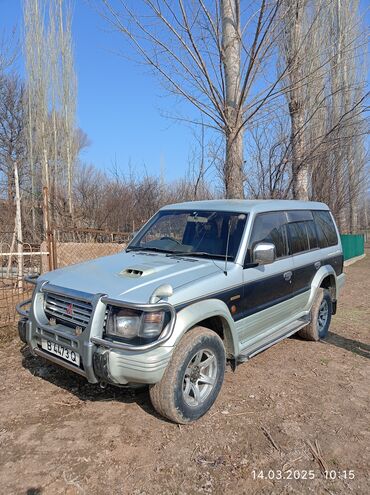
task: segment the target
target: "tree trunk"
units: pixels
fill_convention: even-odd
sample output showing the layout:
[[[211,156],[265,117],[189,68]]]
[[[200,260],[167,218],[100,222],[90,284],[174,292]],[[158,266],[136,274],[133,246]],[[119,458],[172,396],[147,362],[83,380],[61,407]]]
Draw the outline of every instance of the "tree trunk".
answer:
[[[17,255],[18,263],[18,286],[21,290],[23,287],[23,276],[24,272],[23,265],[23,234],[22,230],[21,209],[21,203],[19,182],[18,165],[16,161],[14,163],[14,171],[15,193],[16,212],[15,219],[15,227],[17,243],[17,249],[18,257]]]
[[[291,132],[290,143],[292,151],[292,179],[293,195],[294,199],[305,200],[309,200],[309,172],[307,164],[302,162],[304,155],[304,105],[302,92],[303,70],[304,61],[302,55],[303,27],[303,20],[305,4],[303,0],[297,0],[291,10],[290,26],[288,26],[289,32],[287,57],[290,68],[290,82],[291,88],[289,92],[289,111],[291,123]]]
[[[7,175],[8,175],[7,180],[7,198],[9,206],[13,205],[14,197],[14,192],[13,194],[14,189],[13,178],[13,174],[11,170],[12,169],[9,169]]]
[[[356,171],[355,158],[357,155],[354,145],[356,147],[356,140],[352,138],[351,142],[345,143],[345,151],[344,155],[348,170],[348,210],[349,230],[351,234],[357,231],[357,210],[359,186],[358,168]],[[351,76],[348,57],[350,56],[346,48],[341,56],[341,67],[338,69],[342,71],[342,82],[343,111],[346,116],[351,112],[350,89],[354,84]],[[341,4],[341,0],[337,0],[337,11],[338,33],[340,40],[340,45],[337,49],[343,51],[343,46],[347,47],[349,43],[349,39],[348,32],[351,31],[351,25],[345,21],[346,17],[346,2],[344,2],[344,10]]]
[[[59,44],[62,67],[61,79],[62,91],[62,105],[64,113],[65,149],[66,167],[67,165],[67,185],[68,207],[72,222],[74,217],[73,206],[73,184],[74,162],[75,159],[73,137],[75,112],[76,105],[75,82],[75,76],[73,62],[71,24],[71,12],[68,8],[64,19],[62,1],[58,0],[57,3],[59,10],[57,14],[59,25]]]
[[[351,233],[356,233],[358,226],[358,216],[357,212],[358,196],[359,196],[358,191],[359,188],[357,184],[358,180],[356,169],[353,157],[349,156],[348,158],[349,176],[349,228]]]
[[[241,53],[240,12],[240,0],[221,0],[223,65],[225,74],[225,89],[227,126],[226,133],[226,152],[224,170],[224,180],[226,193],[226,197],[239,199],[244,197],[243,176],[243,130],[240,103],[240,87]]]
[[[68,141],[66,146],[67,164],[67,169],[68,191],[68,199],[69,213],[71,217],[72,223],[73,221],[73,192],[72,188],[73,184],[73,170],[71,157],[71,153],[69,141],[70,136],[67,136]]]
[[[12,236],[12,241],[10,246],[8,263],[7,268],[7,275],[5,276],[10,277],[11,275],[12,257],[12,255],[13,251],[14,252],[15,243],[16,239],[16,233],[15,230]]]
[[[49,171],[48,150],[46,134],[46,128],[45,123],[46,122],[42,121],[41,126],[42,151],[42,182],[43,186],[49,188],[49,184],[50,176]]]
[[[231,199],[244,199],[244,194],[243,181],[244,177],[243,170],[243,135],[242,131],[239,132],[233,131],[226,135],[226,156],[224,172],[224,177],[226,194],[226,198]]]
[[[35,203],[35,170],[33,150],[33,139],[34,139],[32,130],[33,122],[33,118],[31,98],[31,88],[28,88],[28,97],[27,102],[28,116],[28,120],[27,124],[28,128],[28,140],[29,160],[30,164],[31,184],[31,204],[32,224],[33,232],[36,233],[36,226]]]
[[[55,225],[57,223],[56,216],[58,209],[56,206],[57,204],[57,194],[58,172],[59,172],[58,167],[58,136],[56,116],[55,101],[55,95],[54,97],[55,88],[53,88],[53,108],[52,112],[53,128],[53,149],[54,147],[53,154],[54,154],[53,158],[53,162],[51,182],[51,201],[53,205],[52,214],[52,221]]]
[[[343,37],[341,0],[337,0],[335,4],[335,13],[336,33],[335,56],[333,62],[334,63],[333,74],[334,84],[332,90],[334,97],[334,123],[338,122],[342,111],[343,87],[343,80],[341,75],[342,65],[342,43]],[[341,233],[349,232],[348,225],[346,208],[348,203],[347,196],[348,193],[345,181],[345,168],[343,148],[338,146],[338,149],[334,152],[336,156],[336,191],[338,206],[338,226]],[[340,139],[340,135],[338,133],[338,140]]]
[[[293,195],[294,199],[305,200],[309,200],[309,172],[307,164],[301,162],[304,155],[304,139],[302,130],[304,125],[303,111],[299,94],[295,94],[289,105],[289,107],[291,122],[291,136],[292,158],[292,171]],[[297,93],[293,89],[291,93]]]

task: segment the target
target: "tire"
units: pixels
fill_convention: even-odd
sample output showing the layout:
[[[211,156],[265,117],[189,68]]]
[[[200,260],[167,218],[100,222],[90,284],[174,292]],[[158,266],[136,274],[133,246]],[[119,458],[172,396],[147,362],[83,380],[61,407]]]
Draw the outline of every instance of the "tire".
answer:
[[[176,423],[185,424],[197,420],[209,410],[215,401],[221,389],[224,377],[226,361],[226,356],[223,342],[217,334],[206,328],[196,327],[184,335],[175,349],[170,362],[160,382],[152,386],[149,391],[152,405],[159,414]],[[202,368],[202,364],[207,361],[208,365]]]
[[[332,302],[330,293],[327,289],[319,288],[316,297],[311,309],[311,321],[308,325],[298,332],[298,335],[306,340],[314,341],[318,341],[325,338],[327,336],[332,316]]]

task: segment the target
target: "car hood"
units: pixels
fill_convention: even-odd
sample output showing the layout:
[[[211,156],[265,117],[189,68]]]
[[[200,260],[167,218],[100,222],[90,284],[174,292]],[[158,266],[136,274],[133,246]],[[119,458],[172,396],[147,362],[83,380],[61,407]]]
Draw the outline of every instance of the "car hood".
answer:
[[[148,303],[153,291],[162,284],[171,284],[174,290],[178,289],[215,273],[219,269],[212,260],[201,260],[193,258],[167,257],[161,254],[153,253],[124,252],[96,259],[43,274],[38,280],[47,281],[51,284],[62,287],[89,293],[103,293],[110,297],[129,302]]]

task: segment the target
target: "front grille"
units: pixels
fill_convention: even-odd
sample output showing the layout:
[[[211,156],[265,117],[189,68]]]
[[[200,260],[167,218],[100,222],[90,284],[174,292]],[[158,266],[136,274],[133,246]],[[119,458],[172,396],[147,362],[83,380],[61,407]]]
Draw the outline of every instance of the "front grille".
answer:
[[[55,318],[56,323],[62,323],[74,327],[79,326],[83,329],[87,326],[90,320],[92,312],[92,304],[88,302],[62,295],[47,292],[45,295],[45,313],[48,318]]]

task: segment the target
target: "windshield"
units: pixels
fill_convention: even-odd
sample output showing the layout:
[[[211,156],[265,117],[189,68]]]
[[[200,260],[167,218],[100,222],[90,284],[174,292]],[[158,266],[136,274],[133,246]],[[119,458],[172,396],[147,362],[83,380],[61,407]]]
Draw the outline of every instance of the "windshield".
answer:
[[[126,251],[135,250],[143,250],[163,252],[170,254],[224,258],[227,254],[229,259],[233,260],[236,256],[244,229],[247,217],[245,213],[215,211],[171,210],[163,210],[158,213],[147,226],[142,229],[128,247]]]

